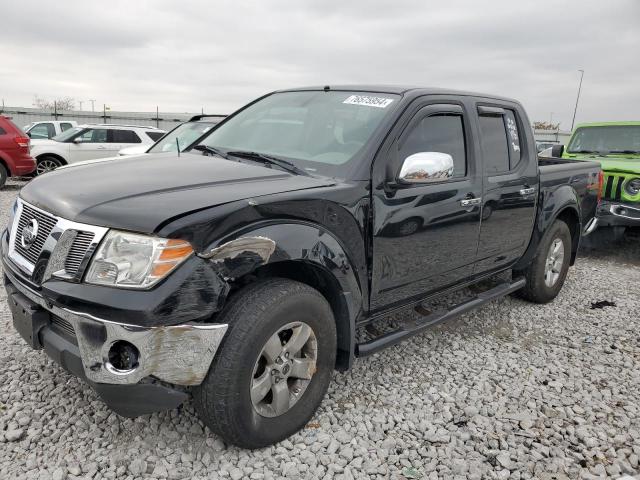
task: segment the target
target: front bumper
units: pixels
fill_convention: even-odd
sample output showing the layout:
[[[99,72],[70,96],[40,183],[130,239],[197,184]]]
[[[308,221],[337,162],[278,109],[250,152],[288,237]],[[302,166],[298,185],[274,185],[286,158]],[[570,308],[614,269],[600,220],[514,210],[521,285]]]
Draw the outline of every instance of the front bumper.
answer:
[[[81,311],[74,311],[63,305],[57,304],[23,282],[3,254],[2,260],[5,276],[5,285],[16,328],[30,345],[36,349],[42,348],[51,358],[73,374],[87,381],[100,395],[107,404],[118,413],[125,416],[133,416],[178,406],[187,396],[184,392],[149,382],[156,379],[176,385],[189,386],[200,384],[205,377],[227,328],[227,324],[210,324],[189,322],[178,325],[144,327],[102,319]],[[119,370],[110,363],[108,351],[120,339],[135,345],[139,353],[137,366],[129,370]],[[31,319],[28,328],[18,328],[17,319],[23,314]]]
[[[619,202],[603,201],[599,205],[597,214],[599,226],[640,226],[640,204],[634,203],[635,204]]]

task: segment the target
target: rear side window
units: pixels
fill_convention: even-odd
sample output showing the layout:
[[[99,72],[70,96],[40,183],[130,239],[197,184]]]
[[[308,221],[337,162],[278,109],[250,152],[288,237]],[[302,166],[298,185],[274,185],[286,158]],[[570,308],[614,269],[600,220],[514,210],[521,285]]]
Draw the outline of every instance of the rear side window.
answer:
[[[521,159],[521,138],[514,112],[510,110],[505,110],[504,114],[496,115],[480,115],[479,119],[481,135],[481,144],[483,155],[485,174],[492,174],[505,173],[516,168]]]
[[[504,118],[508,136],[510,163],[510,169],[513,170],[519,163],[521,159],[521,148],[519,132],[514,112],[510,110],[506,110]]]
[[[507,141],[507,136],[504,121],[502,115],[481,115],[479,118],[481,137],[481,142],[484,164],[484,172],[487,174],[493,174],[505,172],[509,171],[509,153]]]
[[[140,138],[134,131],[128,130],[112,130],[112,140],[109,140],[113,143],[142,143]]]
[[[164,133],[161,132],[149,131],[144,132],[151,138],[154,142],[158,140],[163,136],[164,136]]]
[[[462,115],[448,114],[441,114],[426,117],[415,125],[400,147],[400,158],[404,159],[413,154],[420,152],[437,152],[446,153],[452,156],[454,163],[454,177],[462,177],[466,175],[466,153],[463,120]]]
[[[61,131],[65,131],[69,129],[70,128],[72,128],[72,124],[68,123],[61,123],[60,125]]]

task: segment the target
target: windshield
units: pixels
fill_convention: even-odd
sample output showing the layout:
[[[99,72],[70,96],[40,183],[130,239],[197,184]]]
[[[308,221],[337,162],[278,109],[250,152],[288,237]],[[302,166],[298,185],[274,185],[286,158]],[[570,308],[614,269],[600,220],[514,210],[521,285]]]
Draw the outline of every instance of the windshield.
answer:
[[[238,113],[210,133],[200,144],[228,151],[249,151],[278,157],[290,161],[300,168],[312,173],[317,172],[329,176],[341,176],[347,164],[362,149],[386,115],[391,111],[399,96],[390,94],[336,91],[299,91],[273,94],[262,99]]]
[[[173,151],[177,151],[176,138],[180,146],[180,150],[182,151],[189,146],[198,138],[211,129],[218,122],[191,122],[181,124],[165,135],[147,151],[150,153],[157,153]]]
[[[577,129],[567,149],[568,153],[593,152],[605,155],[612,153],[640,153],[640,125],[617,126],[582,127]]]
[[[86,130],[83,128],[78,127],[74,127],[66,130],[58,135],[51,138],[53,140],[60,142],[64,142],[75,136],[77,134],[83,130]]]

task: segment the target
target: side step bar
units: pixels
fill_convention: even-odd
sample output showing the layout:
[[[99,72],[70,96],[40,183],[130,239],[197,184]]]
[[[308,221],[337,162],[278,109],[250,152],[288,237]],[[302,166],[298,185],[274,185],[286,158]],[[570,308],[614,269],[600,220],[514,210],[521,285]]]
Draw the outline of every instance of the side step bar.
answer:
[[[507,295],[524,287],[526,283],[525,279],[521,278],[510,283],[502,283],[484,292],[478,294],[465,302],[452,306],[447,310],[434,312],[426,315],[414,323],[407,323],[397,330],[384,334],[379,337],[369,341],[362,343],[356,345],[356,356],[363,357],[370,355],[390,346],[394,345],[419,333],[427,328],[460,315],[483,305],[490,301]],[[419,312],[420,306],[419,304],[415,309]]]

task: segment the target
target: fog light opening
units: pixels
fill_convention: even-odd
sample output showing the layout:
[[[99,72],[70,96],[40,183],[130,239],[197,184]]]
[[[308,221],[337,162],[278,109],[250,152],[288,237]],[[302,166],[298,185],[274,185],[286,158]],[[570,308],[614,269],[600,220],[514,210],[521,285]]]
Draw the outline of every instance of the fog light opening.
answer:
[[[115,341],[108,352],[108,360],[105,365],[110,372],[118,374],[127,374],[133,372],[139,365],[139,351],[135,345],[123,340]]]

